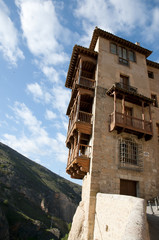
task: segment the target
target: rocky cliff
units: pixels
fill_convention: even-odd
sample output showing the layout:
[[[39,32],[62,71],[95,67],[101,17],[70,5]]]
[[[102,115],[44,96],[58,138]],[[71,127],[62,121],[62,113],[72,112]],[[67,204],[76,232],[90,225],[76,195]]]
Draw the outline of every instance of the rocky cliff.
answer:
[[[64,179],[38,164],[32,161],[0,142],[0,208],[1,206],[0,215],[0,236],[6,234],[5,240],[7,240],[8,234],[10,239],[51,239],[61,239],[68,230],[68,223],[72,222],[72,218],[80,199],[81,191],[81,187]]]

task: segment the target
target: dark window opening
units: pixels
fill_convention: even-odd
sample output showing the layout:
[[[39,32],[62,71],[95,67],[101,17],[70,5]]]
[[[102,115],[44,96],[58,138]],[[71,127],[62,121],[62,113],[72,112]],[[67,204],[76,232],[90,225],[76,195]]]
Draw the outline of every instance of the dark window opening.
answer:
[[[111,53],[116,54],[117,54],[117,45],[113,43],[110,44],[110,49]]]
[[[148,71],[148,77],[154,79],[154,73],[152,71]]]
[[[133,51],[129,51],[129,60],[133,62],[137,61],[136,60],[135,57],[135,53]]]
[[[128,59],[127,50],[125,48],[121,47],[118,48],[119,59],[119,63],[126,65],[128,65]]]
[[[129,63],[129,60],[133,62],[136,62],[136,57],[135,52],[134,52],[123,47],[119,46],[114,43],[110,43],[110,52],[113,54],[118,54],[119,56],[119,63],[124,64],[122,65],[127,65],[128,67]]]
[[[120,74],[120,79],[121,87],[125,89],[129,90],[129,77],[121,75]]]

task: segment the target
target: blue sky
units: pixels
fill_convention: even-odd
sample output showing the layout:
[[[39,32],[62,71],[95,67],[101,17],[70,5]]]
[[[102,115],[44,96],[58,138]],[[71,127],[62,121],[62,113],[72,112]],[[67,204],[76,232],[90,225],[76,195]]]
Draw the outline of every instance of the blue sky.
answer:
[[[96,26],[133,42],[140,42],[141,46],[154,51],[149,59],[155,61],[159,62],[159,0],[74,0],[61,1],[45,0],[0,0],[0,109],[0,141],[58,174],[71,180],[69,176],[65,172],[68,152],[65,143],[68,119],[65,115],[70,96],[70,90],[64,87],[66,77],[73,46],[77,44],[88,47],[90,42],[93,30]]]

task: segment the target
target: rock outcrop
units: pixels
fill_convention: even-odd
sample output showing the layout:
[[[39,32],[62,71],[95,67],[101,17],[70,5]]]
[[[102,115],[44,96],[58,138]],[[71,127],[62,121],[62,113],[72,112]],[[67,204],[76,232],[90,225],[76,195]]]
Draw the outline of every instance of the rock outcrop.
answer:
[[[1,209],[0,207],[0,240],[9,240],[9,227],[8,222],[4,214]]]
[[[150,240],[148,227],[146,215],[146,207],[145,200],[139,198],[128,196],[121,195],[109,194],[98,193],[96,197],[96,207],[95,222],[94,227],[93,240],[100,240],[104,239],[111,240]],[[88,240],[86,227],[90,224],[85,222],[87,221],[86,217],[86,213],[84,210],[84,202],[81,202],[78,207],[74,216],[71,230],[69,234],[69,240]]]
[[[6,219],[13,214],[13,218],[10,219],[9,224],[11,224],[10,229],[17,232],[22,230],[24,225],[26,229],[32,227],[32,233],[35,232],[38,227],[35,221],[39,221],[44,225],[39,227],[43,233],[43,229],[50,229],[50,227],[60,232],[60,238],[66,233],[68,232],[68,223],[72,223],[72,219],[81,197],[81,186],[73,183],[61,177],[38,164],[32,161],[0,142],[0,206],[6,215]],[[2,204],[6,201],[9,204]],[[46,234],[54,235],[51,232]],[[58,239],[56,235],[53,239]]]

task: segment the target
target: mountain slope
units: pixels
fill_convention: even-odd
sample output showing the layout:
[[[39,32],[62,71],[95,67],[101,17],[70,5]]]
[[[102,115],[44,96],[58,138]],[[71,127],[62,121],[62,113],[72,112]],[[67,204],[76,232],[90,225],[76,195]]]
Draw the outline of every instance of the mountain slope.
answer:
[[[68,181],[38,164],[30,160],[4,144],[0,143],[0,206],[5,219],[9,225],[9,229],[10,239],[61,239],[68,230],[68,223],[73,221],[72,220],[73,215],[80,200],[81,188],[79,185],[72,183]]]

